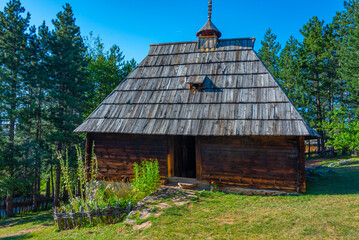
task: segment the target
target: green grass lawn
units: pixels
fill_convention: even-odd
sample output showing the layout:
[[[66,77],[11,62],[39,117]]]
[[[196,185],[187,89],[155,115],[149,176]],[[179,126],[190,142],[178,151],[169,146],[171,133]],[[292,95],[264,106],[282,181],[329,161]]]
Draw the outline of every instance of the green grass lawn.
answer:
[[[57,231],[53,224],[51,213],[47,212],[35,215],[4,220],[0,220],[0,238],[11,239],[102,239],[110,240],[119,239],[279,239],[359,239],[359,157],[348,165],[340,165],[332,168],[337,172],[321,177],[311,177],[307,182],[308,194],[297,196],[279,196],[275,197],[263,196],[243,196],[232,194],[201,192],[198,199],[185,206],[169,208],[158,218],[151,218],[152,226],[145,230],[133,231],[131,226],[121,223],[113,225],[105,225],[75,230]],[[338,159],[329,159],[324,161],[323,166],[338,162]]]

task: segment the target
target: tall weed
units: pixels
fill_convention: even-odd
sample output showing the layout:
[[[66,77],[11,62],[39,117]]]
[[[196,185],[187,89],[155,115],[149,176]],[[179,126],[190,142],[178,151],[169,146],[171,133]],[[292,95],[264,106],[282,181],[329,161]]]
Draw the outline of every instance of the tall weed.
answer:
[[[159,161],[150,159],[151,160],[144,160],[139,164],[135,163],[133,164],[134,168],[134,178],[132,182],[133,191],[135,192],[135,198],[139,200],[150,194],[151,194],[157,190],[159,186],[160,175],[159,174],[159,167],[158,162]]]

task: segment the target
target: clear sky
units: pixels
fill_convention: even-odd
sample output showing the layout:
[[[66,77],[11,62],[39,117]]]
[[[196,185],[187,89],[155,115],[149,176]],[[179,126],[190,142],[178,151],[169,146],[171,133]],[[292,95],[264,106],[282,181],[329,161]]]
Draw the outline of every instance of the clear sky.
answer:
[[[38,26],[45,20],[48,26],[52,27],[51,19],[56,18],[56,13],[60,11],[66,2],[70,3],[74,11],[77,22],[83,35],[88,35],[90,31],[102,38],[107,48],[114,44],[118,44],[128,59],[133,57],[138,63],[147,55],[150,43],[157,43],[187,41],[196,41],[196,33],[205,23],[207,19],[208,0],[159,0],[155,1],[143,0],[40,0],[21,0],[22,4],[31,14],[31,24]],[[222,33],[222,39],[230,38],[253,37],[257,39],[255,49],[258,49],[267,28],[271,27],[274,33],[278,35],[278,40],[283,47],[288,38],[292,35],[301,40],[299,29],[313,16],[317,16],[329,23],[337,11],[343,10],[343,0],[244,0],[213,0],[213,8],[212,21]],[[0,9],[2,10],[8,0],[0,0]]]

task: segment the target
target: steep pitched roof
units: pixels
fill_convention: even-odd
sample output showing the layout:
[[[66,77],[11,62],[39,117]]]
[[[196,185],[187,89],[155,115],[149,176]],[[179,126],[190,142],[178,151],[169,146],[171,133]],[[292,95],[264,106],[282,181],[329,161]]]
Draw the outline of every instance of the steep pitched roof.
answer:
[[[319,137],[319,135],[305,122],[276,81],[253,50],[255,39],[251,38],[239,39],[219,40],[217,48],[207,51],[198,48],[198,42],[191,42],[156,44],[152,44],[148,55],[126,78],[74,132],[81,132],[174,135],[213,136],[294,136]],[[198,77],[202,79],[203,84],[199,91],[190,91],[188,82],[198,81]]]

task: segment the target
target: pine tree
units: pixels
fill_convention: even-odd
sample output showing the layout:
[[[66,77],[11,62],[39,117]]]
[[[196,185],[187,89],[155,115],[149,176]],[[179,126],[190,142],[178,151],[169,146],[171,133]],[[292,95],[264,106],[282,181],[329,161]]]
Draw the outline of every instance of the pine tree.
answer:
[[[90,60],[88,71],[89,75],[89,82],[92,82],[93,90],[90,94],[90,106],[88,114],[90,114],[115,88],[137,65],[136,61],[133,59],[130,61],[124,61],[125,57],[120,49],[117,45],[114,45],[107,51],[104,50],[104,45],[99,37],[93,38],[91,33],[87,39],[88,51],[88,57]]]
[[[279,58],[278,55],[280,51],[281,47],[279,43],[276,41],[277,37],[272,31],[270,27],[266,32],[263,41],[261,41],[262,47],[258,50],[258,55],[271,73],[276,78],[278,77],[279,73],[278,66],[279,62]]]
[[[320,21],[317,17],[313,17],[303,27],[300,31],[304,37],[299,56],[304,89],[307,99],[307,105],[308,107],[306,111],[307,118],[311,123],[315,127],[322,138],[318,140],[318,151],[324,154],[325,136],[325,132],[320,127],[321,122],[327,118],[331,103],[332,96],[327,94],[332,91],[332,80],[335,69],[333,69],[334,67],[332,43],[332,29],[328,26],[324,25],[324,21]]]
[[[33,198],[33,211],[37,211],[37,200],[40,193],[40,185],[41,169],[46,149],[44,138],[48,128],[43,126],[45,125],[44,116],[46,112],[46,103],[45,98],[49,72],[47,59],[48,51],[48,43],[49,31],[44,23],[39,29],[39,35],[36,34],[37,30],[35,26],[32,26],[29,31],[29,36],[24,74],[24,94],[22,97],[22,104],[23,106],[20,115],[19,123],[20,129],[23,133],[23,144],[21,147],[25,153],[23,154],[31,169],[28,171],[32,172]]]
[[[86,49],[81,36],[79,27],[75,24],[75,20],[73,12],[69,4],[66,4],[61,12],[57,13],[57,18],[53,20],[54,28],[50,42],[51,56],[51,68],[53,74],[50,79],[49,94],[51,98],[50,109],[50,120],[53,126],[53,131],[50,136],[51,141],[56,143],[56,150],[60,152],[81,140],[80,136],[74,134],[73,131],[82,121],[87,108],[88,99],[88,93],[91,89],[91,84],[86,83],[87,77],[87,72],[88,62],[86,58]],[[56,174],[54,204],[58,206],[58,201],[60,193],[60,167],[58,163],[56,169]]]
[[[123,79],[134,70],[137,66],[137,61],[136,63],[135,59],[131,59],[130,61],[126,61],[124,65],[121,70],[121,78]]]
[[[292,35],[287,42],[283,50],[281,51],[279,61],[278,67],[279,71],[278,81],[288,96],[293,102],[298,109],[301,110],[301,114],[305,114],[306,98],[305,94],[303,90],[303,83],[301,77],[299,59],[299,54],[300,48],[299,43]]]
[[[352,109],[352,117],[359,119],[359,112],[355,112],[359,107],[359,1],[350,1],[351,5],[347,3],[347,13],[350,17],[347,21],[352,24],[348,30],[348,35],[344,36],[343,43],[342,54],[340,59],[341,67],[341,76],[347,81],[346,86],[348,109]],[[351,23],[350,19],[353,21]]]
[[[1,69],[0,76],[2,84],[1,89],[1,95],[3,96],[2,113],[8,124],[6,131],[8,136],[6,146],[6,153],[1,164],[3,177],[8,179],[3,186],[7,188],[7,207],[6,212],[8,216],[13,216],[13,211],[12,207],[13,199],[13,192],[16,187],[14,184],[18,183],[17,178],[19,175],[19,159],[16,153],[17,142],[16,137],[16,124],[18,120],[18,115],[21,106],[20,101],[23,85],[23,72],[24,70],[27,40],[28,37],[26,33],[29,25],[30,14],[28,12],[24,18],[23,14],[25,11],[19,0],[10,0],[5,7],[3,12],[0,12],[0,61]]]
[[[324,127],[328,132],[330,137],[328,144],[342,150],[353,150],[358,156],[359,146],[359,1],[355,0],[351,1],[345,1],[345,11],[338,13],[334,20],[337,32],[342,34],[338,41],[339,51],[340,73],[341,77],[343,80],[344,91],[340,100],[340,104],[331,112],[330,121],[328,122],[322,122]]]

